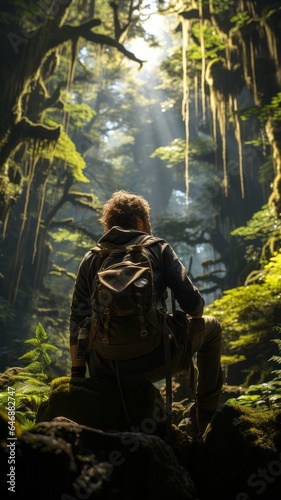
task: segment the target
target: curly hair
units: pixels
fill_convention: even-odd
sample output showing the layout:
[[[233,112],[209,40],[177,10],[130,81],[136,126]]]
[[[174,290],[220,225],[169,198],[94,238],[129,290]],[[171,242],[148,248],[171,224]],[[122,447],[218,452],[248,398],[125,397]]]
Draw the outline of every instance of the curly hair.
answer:
[[[150,206],[147,200],[145,200],[142,196],[130,193],[124,190],[120,190],[113,193],[110,199],[103,205],[102,216],[100,219],[105,232],[109,230],[114,226],[118,226],[124,229],[138,229],[140,220],[142,222],[146,232],[150,232]]]

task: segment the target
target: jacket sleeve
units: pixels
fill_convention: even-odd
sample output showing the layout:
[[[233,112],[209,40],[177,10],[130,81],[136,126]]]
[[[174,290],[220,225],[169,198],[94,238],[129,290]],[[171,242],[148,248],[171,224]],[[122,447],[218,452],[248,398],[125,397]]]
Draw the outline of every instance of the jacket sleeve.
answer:
[[[204,304],[204,300],[198,289],[194,285],[188,276],[185,268],[172,248],[169,244],[168,244],[163,247],[163,274],[165,283],[174,293],[176,300],[183,311],[192,316],[200,316],[203,314]]]
[[[92,287],[91,278],[91,260],[92,252],[87,252],[79,266],[76,279],[74,286],[70,309],[71,310],[70,317],[70,345],[77,344],[78,335],[78,331],[81,326],[87,327],[90,322],[91,316],[91,291]]]

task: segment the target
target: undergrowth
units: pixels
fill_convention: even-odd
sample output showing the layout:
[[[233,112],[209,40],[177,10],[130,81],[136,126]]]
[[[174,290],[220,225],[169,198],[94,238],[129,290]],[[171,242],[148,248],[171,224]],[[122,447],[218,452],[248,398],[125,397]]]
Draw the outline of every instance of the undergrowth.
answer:
[[[41,323],[37,324],[34,337],[23,342],[34,347],[18,359],[28,362],[26,366],[14,373],[12,372],[7,381],[3,380],[3,375],[1,380],[2,389],[0,393],[0,410],[6,414],[11,391],[14,395],[15,401],[15,420],[20,423],[24,430],[27,430],[34,426],[35,422],[36,414],[40,404],[49,397],[50,387],[48,376],[46,373],[46,369],[52,362],[49,352],[57,350],[57,348],[47,342],[48,337],[46,332]]]
[[[237,398],[232,398],[227,401],[227,404],[246,406],[255,409],[264,410],[281,409],[281,369],[277,369],[272,372],[274,376],[272,380],[266,383],[250,385],[245,393]],[[272,341],[276,343],[278,347],[280,355],[272,356],[269,361],[276,362],[278,366],[281,366],[281,339],[273,339]],[[280,332],[281,328],[277,326],[277,330]]]

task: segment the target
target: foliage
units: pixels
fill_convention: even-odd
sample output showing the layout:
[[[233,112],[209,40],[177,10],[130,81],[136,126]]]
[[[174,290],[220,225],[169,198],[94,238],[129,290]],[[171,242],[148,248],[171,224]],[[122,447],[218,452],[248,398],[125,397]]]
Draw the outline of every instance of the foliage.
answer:
[[[272,97],[270,103],[263,106],[255,106],[248,108],[244,111],[241,111],[241,119],[245,121],[249,119],[252,116],[257,116],[260,120],[263,123],[267,121],[270,116],[275,123],[280,124],[281,120],[281,92],[279,92]]]
[[[33,373],[37,373],[37,377],[41,379],[46,379],[45,368],[51,363],[51,359],[47,351],[56,350],[56,347],[45,342],[43,343],[48,337],[46,332],[40,322],[35,331],[35,338],[29,339],[25,341],[26,344],[30,344],[34,346],[34,349],[28,352],[19,358],[30,361],[30,362],[25,369],[29,372]]]
[[[219,56],[217,55],[226,48],[226,44],[222,41],[218,34],[211,25],[205,25],[203,34],[204,38],[204,42],[205,54],[206,59],[213,59]],[[192,43],[188,50],[188,59],[202,61],[202,54],[200,45],[197,43]],[[197,23],[192,26],[192,32],[191,37],[194,37],[197,42],[200,38],[200,23]]]
[[[6,166],[0,174],[0,192],[6,201],[10,200],[11,201],[16,202],[22,191],[22,183],[18,184],[11,181],[8,174],[8,170],[7,165]],[[11,167],[16,171],[17,167],[15,163],[11,161]]]
[[[276,228],[276,224],[279,224],[275,217],[273,209],[271,209],[267,203],[259,211],[255,212],[250,220],[246,224],[246,226],[239,227],[232,231],[230,235],[237,236],[241,236],[247,240],[254,240],[258,238],[262,240],[262,241],[266,241],[269,236]]]
[[[231,23],[235,24],[235,28],[239,30],[240,29],[244,27],[246,25],[250,18],[249,13],[245,12],[247,11],[238,12],[238,13],[230,19]]]
[[[206,314],[210,314],[216,317],[223,325],[224,338],[224,344],[223,353],[230,358],[226,364],[235,363],[236,361],[235,357],[231,359],[231,356],[239,354],[245,356],[246,360],[253,352],[255,360],[260,359],[260,368],[270,369],[265,361],[265,356],[271,352],[270,342],[273,329],[276,325],[275,314],[279,310],[280,306],[281,279],[280,275],[281,261],[281,251],[274,256],[270,260],[259,273],[259,276],[256,283],[227,290],[223,293],[222,297],[206,308]],[[248,372],[252,368],[248,365]],[[221,361],[224,363],[224,356]]]
[[[220,15],[221,13],[225,11],[227,12],[236,2],[236,0],[215,0],[211,3],[213,4],[213,8],[214,14]],[[203,0],[203,4],[209,5],[209,0]]]
[[[27,365],[22,369],[8,381],[8,386],[5,390],[0,392],[0,409],[6,411],[10,393],[12,389],[15,396],[15,415],[16,421],[20,422],[24,429],[30,429],[34,424],[37,410],[41,402],[47,399],[50,391],[46,370],[52,361],[48,352],[58,350],[55,346],[46,342],[48,338],[47,333],[40,322],[36,328],[34,337],[25,341],[25,343],[35,348],[27,352],[18,359],[28,361]]]
[[[226,403],[236,405],[236,404],[253,408],[253,409],[264,410],[281,409],[281,370],[276,370],[272,371],[277,375],[269,382],[250,386],[245,393],[237,398],[233,398],[229,399]],[[281,339],[272,339],[278,346],[280,355],[278,356],[274,355],[269,361],[273,361],[281,365]],[[281,332],[281,327],[277,329]]]
[[[73,176],[77,181],[84,182],[90,182],[83,173],[86,166],[85,161],[80,153],[77,151],[76,146],[71,139],[65,132],[64,130],[61,130],[60,136],[54,148],[55,149],[50,150],[50,146],[42,147],[41,152],[41,156],[44,158],[52,158],[54,162],[61,162],[64,167],[65,164]],[[55,122],[48,120],[48,125],[55,126]]]
[[[160,147],[155,150],[151,155],[151,158],[158,158],[165,162],[167,168],[172,168],[178,166],[182,166],[184,162],[185,156],[185,140],[179,138],[175,138],[169,145]]]
[[[66,102],[64,105],[64,111],[70,114],[70,122],[71,126],[75,129],[80,128],[88,124],[88,123],[96,114],[95,110],[94,110],[88,105],[84,103]]]

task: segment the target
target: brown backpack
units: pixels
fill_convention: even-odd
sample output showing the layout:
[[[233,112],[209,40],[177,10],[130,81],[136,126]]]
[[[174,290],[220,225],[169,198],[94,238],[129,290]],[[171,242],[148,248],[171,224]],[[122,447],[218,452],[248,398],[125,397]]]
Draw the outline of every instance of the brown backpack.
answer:
[[[91,300],[93,312],[89,343],[89,349],[94,348],[99,354],[108,359],[115,360],[123,360],[141,356],[150,352],[159,345],[163,334],[163,322],[167,314],[157,309],[155,301],[153,274],[148,247],[158,242],[165,242],[165,240],[147,235],[141,235],[131,241],[129,245],[115,245],[108,242],[100,243],[91,250],[100,254],[101,258],[101,265],[94,280]]]

